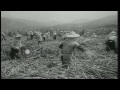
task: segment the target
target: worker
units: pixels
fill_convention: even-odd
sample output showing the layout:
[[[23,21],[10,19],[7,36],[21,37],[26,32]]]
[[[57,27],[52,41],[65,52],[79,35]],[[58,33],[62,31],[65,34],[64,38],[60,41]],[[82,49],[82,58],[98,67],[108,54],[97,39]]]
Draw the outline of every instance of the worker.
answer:
[[[63,67],[62,65],[63,68],[68,68],[70,66],[71,62],[71,56],[75,48],[77,48],[83,50],[85,49],[82,49],[78,42],[78,40],[80,36],[80,35],[72,31],[71,32],[65,35],[64,38],[63,42],[59,45],[59,48],[63,50],[62,51],[61,59]]]
[[[92,35],[93,38],[96,38],[97,36],[94,32]]]
[[[35,32],[37,39],[38,45],[41,44],[42,44],[43,38],[42,37],[42,33],[40,32]]]
[[[10,55],[11,59],[15,59],[15,58],[19,59],[20,57],[19,52],[20,54],[21,47],[24,45],[21,43],[21,39],[22,35],[18,34],[17,34],[15,38],[15,41],[12,43]]]
[[[87,37],[91,36],[90,35],[89,31],[88,33],[87,31],[84,36]]]
[[[53,33],[53,39],[56,40],[57,36],[57,34],[55,30]]]
[[[117,38],[117,33],[114,31],[113,31],[106,37],[105,41],[106,43],[106,47],[107,51],[114,50],[116,53],[117,49],[117,43],[118,45]]]
[[[34,35],[33,31],[30,31],[29,34],[31,40],[33,40]]]
[[[46,36],[47,38],[46,34],[46,33],[42,36],[44,41],[46,41]]]
[[[48,32],[47,37],[49,41],[50,39],[50,32]]]

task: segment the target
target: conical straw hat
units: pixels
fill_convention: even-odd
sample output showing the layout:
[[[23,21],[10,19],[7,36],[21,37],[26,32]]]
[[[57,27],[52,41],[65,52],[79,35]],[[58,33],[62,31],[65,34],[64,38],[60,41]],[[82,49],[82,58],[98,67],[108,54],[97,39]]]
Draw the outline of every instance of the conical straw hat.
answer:
[[[23,36],[19,34],[17,34],[15,38],[18,38]]]
[[[71,32],[66,34],[64,37],[67,38],[76,38],[81,36],[73,31],[71,31]]]
[[[118,34],[114,31],[113,31],[108,35],[116,35]]]
[[[23,35],[17,34],[15,37],[15,39],[20,39],[22,36]]]

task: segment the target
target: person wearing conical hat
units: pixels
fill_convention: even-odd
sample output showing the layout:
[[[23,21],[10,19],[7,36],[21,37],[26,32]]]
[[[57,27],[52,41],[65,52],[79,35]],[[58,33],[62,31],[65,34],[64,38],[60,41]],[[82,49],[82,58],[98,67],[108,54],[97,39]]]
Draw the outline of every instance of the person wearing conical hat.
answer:
[[[92,35],[93,38],[97,37],[97,36],[94,32]]]
[[[37,37],[37,40],[38,44],[42,44],[43,38],[42,37],[42,33],[40,32],[35,32]]]
[[[64,38],[65,36],[66,35],[70,33],[70,31],[63,31],[62,34],[62,40],[66,39]]]
[[[53,33],[53,39],[56,40],[57,34],[57,32],[55,30]]]
[[[77,42],[80,36],[80,35],[72,31],[71,32],[67,34],[64,36],[64,40],[59,46],[60,49],[62,49],[61,61],[62,61],[63,68],[68,68],[71,63],[70,64],[71,60],[71,56],[75,48],[80,48],[80,46],[78,42]]]
[[[90,35],[90,32],[86,32],[84,36],[87,37],[91,36]]]
[[[118,45],[117,38],[117,33],[114,31],[113,31],[106,37],[105,42],[106,40],[106,47],[107,51],[114,50],[116,53],[117,49],[117,43]]]
[[[50,32],[48,32],[48,40],[50,40]]]
[[[50,32],[47,32],[46,35],[46,40],[50,40]]]
[[[112,31],[108,36],[112,35],[115,36],[118,34],[114,31]]]
[[[60,35],[61,41],[63,39],[63,35],[64,35],[63,31],[60,31]]]
[[[48,40],[48,33],[49,32],[45,33],[45,36],[47,42]]]
[[[22,36],[23,35],[17,34],[15,38],[14,46],[16,49],[20,49],[22,46],[21,40]]]
[[[21,39],[22,35],[18,34],[15,36],[15,42],[14,40],[13,44],[11,48],[11,54],[10,52],[11,59],[20,58],[19,54],[20,50],[23,45],[21,42]]]
[[[42,37],[45,42],[46,39],[46,32]]]
[[[29,34],[31,40],[33,40],[34,33],[32,32],[34,31],[30,31]]]

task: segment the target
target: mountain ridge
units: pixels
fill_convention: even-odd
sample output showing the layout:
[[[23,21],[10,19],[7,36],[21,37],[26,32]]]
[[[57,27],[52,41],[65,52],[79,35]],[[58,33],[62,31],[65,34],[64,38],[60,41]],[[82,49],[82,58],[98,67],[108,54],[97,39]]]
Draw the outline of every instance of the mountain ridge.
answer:
[[[112,15],[108,16],[94,20],[85,19],[83,18],[69,22],[70,23],[64,23],[56,21],[42,22],[37,21],[33,20],[18,19],[14,18],[1,17],[1,29],[8,29],[12,28],[10,29],[14,28],[16,29],[17,28],[35,27],[57,27],[55,28],[60,27],[70,27],[68,28],[73,27],[88,27],[99,26],[112,25],[116,25],[118,24],[117,19],[118,21],[117,15]]]

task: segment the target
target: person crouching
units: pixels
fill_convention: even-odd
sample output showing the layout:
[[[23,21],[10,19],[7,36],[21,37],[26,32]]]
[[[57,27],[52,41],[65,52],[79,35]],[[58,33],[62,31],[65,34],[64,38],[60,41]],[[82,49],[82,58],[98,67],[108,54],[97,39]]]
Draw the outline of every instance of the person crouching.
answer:
[[[114,32],[112,32],[107,36],[106,41],[106,49],[107,51],[114,50],[116,53],[117,51],[117,33],[113,31]]]

